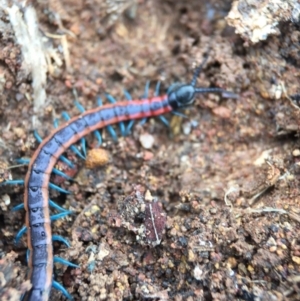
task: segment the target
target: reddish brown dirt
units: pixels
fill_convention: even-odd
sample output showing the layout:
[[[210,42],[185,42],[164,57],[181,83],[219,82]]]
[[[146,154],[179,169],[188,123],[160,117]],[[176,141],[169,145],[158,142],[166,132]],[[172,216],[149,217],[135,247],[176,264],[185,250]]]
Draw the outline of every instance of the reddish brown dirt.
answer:
[[[104,1],[53,0],[34,3],[42,34],[65,34],[70,56],[70,66],[65,64],[47,75],[47,104],[36,113],[28,95],[32,94],[31,78],[20,71],[21,52],[10,29],[2,30],[0,52],[0,79],[4,78],[0,100],[1,161],[0,178],[24,179],[26,166],[7,170],[4,163],[13,166],[16,158],[31,156],[38,145],[33,136],[35,128],[43,138],[53,129],[53,120],[66,110],[71,116],[77,115],[72,88],[76,89],[80,103],[87,109],[96,106],[96,96],[109,92],[118,100],[124,99],[123,89],[127,89],[135,98],[141,97],[147,80],[151,81],[151,94],[157,81],[162,81],[162,92],[174,82],[187,82],[191,80],[195,66],[202,61],[205,53],[209,52],[209,59],[198,80],[198,86],[217,86],[238,94],[239,99],[226,99],[214,94],[198,96],[195,105],[184,112],[188,117],[168,116],[171,126],[169,130],[157,119],[148,121],[144,126],[137,125],[129,136],[113,142],[104,130],[104,147],[109,153],[109,164],[88,170],[82,161],[69,153],[69,157],[77,163],[75,182],[62,182],[60,178],[53,180],[73,193],[67,196],[51,191],[51,198],[66,208],[73,210],[74,214],[53,223],[53,233],[66,237],[72,245],[70,250],[55,242],[54,253],[80,265],[79,270],[55,265],[55,277],[78,300],[299,300],[300,250],[299,235],[300,207],[299,140],[300,110],[285,96],[284,87],[289,95],[299,93],[299,29],[296,24],[287,22],[280,25],[281,34],[256,45],[245,47],[242,41],[226,23],[224,19],[230,8],[230,1],[211,1],[206,6],[200,1],[139,1],[127,11],[120,6],[117,20],[103,8]],[[27,270],[25,259],[26,236],[18,245],[14,245],[14,237],[25,221],[23,211],[10,213],[11,208],[22,201],[22,186],[0,186],[1,207],[0,224],[1,274],[1,300],[17,300],[28,287],[25,277]],[[149,190],[161,205],[153,206],[161,215],[160,208],[167,215],[161,243],[155,247],[141,241],[137,234],[136,219],[124,217],[124,203],[137,185]],[[142,143],[150,134],[154,140],[152,147],[146,150]],[[59,291],[52,290],[50,300],[65,300]],[[49,40],[57,49],[62,49],[61,39]],[[93,135],[87,138],[89,148],[96,147]],[[136,217],[143,225],[143,214]],[[66,57],[59,51],[60,58],[65,62]],[[0,18],[7,21],[4,13]]]

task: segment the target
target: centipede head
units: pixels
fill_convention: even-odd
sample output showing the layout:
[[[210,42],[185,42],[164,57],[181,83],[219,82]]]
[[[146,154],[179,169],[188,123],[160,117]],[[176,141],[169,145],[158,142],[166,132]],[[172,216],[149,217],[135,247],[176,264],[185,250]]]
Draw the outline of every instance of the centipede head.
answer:
[[[228,92],[220,88],[214,88],[216,87],[209,88],[195,87],[197,79],[201,71],[203,66],[206,62],[207,61],[207,57],[206,57],[199,67],[197,67],[194,73],[193,78],[190,84],[187,84],[175,85],[171,87],[168,93],[168,100],[170,105],[174,110],[177,109],[185,107],[190,105],[194,102],[196,93],[197,94],[208,93],[221,93]]]

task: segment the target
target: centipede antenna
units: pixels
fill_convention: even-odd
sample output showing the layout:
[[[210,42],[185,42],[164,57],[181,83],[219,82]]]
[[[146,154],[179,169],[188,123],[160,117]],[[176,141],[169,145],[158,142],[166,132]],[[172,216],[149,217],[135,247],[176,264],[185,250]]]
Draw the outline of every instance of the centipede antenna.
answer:
[[[194,87],[196,85],[197,79],[200,73],[201,72],[204,65],[207,61],[208,60],[208,56],[207,54],[201,64],[197,67],[194,73],[193,78],[191,82],[191,85]]]
[[[195,93],[203,94],[201,93],[222,93],[226,91],[220,88],[196,88],[194,89]]]

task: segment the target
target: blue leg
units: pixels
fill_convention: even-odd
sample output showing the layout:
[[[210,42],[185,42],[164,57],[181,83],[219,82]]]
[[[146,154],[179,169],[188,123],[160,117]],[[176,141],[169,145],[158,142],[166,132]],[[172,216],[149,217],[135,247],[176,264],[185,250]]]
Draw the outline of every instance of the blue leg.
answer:
[[[18,205],[13,207],[12,210],[13,212],[18,211],[24,209],[24,203],[22,203]]]
[[[70,192],[64,189],[63,189],[60,187],[52,183],[49,183],[49,187],[52,189],[53,189],[62,193],[69,194],[70,194]]]
[[[145,85],[143,97],[141,98],[145,99],[148,98],[149,93],[150,81],[147,81]]]
[[[64,238],[62,236],[58,235],[52,235],[52,241],[58,241],[64,243],[69,249],[70,245],[69,242]]]
[[[49,200],[49,205],[53,208],[61,212],[64,212],[69,211],[67,210],[62,207],[58,205],[54,202],[51,200]]]
[[[143,125],[147,122],[147,118],[145,118],[141,119],[142,120],[138,123],[142,126]]]
[[[59,127],[59,123],[58,119],[55,119],[53,122],[54,127],[55,129]]]
[[[54,256],[54,262],[57,263],[58,263],[68,266],[75,268],[79,268],[79,265],[77,265],[60,257]]]
[[[72,296],[69,293],[61,284],[54,280],[52,282],[52,287],[56,289],[57,290],[61,291],[64,296],[69,300],[74,300]]]
[[[27,231],[27,227],[25,226],[23,226],[19,231],[16,236],[15,239],[15,244],[17,244],[20,240],[24,233],[25,234]]]
[[[84,160],[86,160],[86,159],[74,145],[71,145],[70,148],[70,150],[74,153],[79,157]]]
[[[81,113],[85,112],[85,110],[83,106],[77,101],[73,102],[75,103],[75,105],[77,108]]]
[[[59,159],[60,160],[66,164],[72,169],[76,168],[75,167],[74,165],[70,160],[63,156],[60,156]]]
[[[168,94],[171,92],[180,85],[179,83],[175,83],[173,84],[168,88],[167,93]]]
[[[168,121],[164,116],[160,115],[159,118],[168,128],[170,126]]]
[[[64,111],[63,113],[62,111],[62,117],[67,121],[69,121],[71,119],[68,113]]]
[[[68,180],[73,180],[73,179],[63,172],[55,168],[53,168],[52,171],[53,173],[59,176],[66,178]]]
[[[65,211],[67,212],[58,213],[60,214],[53,215],[50,217],[51,221],[55,221],[63,217],[72,213],[71,211]],[[24,234],[27,232],[27,227],[25,226],[23,226],[19,231],[16,236],[15,241],[15,243],[18,243],[20,239],[23,235]]]
[[[124,88],[123,92],[126,99],[126,100],[131,101],[132,99],[132,97],[130,93],[125,89]]]
[[[102,145],[102,137],[99,131],[97,130],[93,132],[95,133],[94,134],[97,140],[98,141],[97,146],[98,147]]]
[[[107,127],[106,127],[113,140],[116,141],[118,140],[117,135],[114,129],[111,125],[107,125]]]
[[[160,87],[161,83],[159,80],[156,85],[155,92],[155,94],[154,94],[156,97],[159,96],[160,92]]]
[[[52,222],[62,218],[73,213],[72,211],[67,211],[63,212],[50,216],[50,218]]]
[[[15,185],[24,185],[24,180],[9,180],[7,181],[6,181],[2,184]]]
[[[81,143],[81,148],[84,156],[86,159],[86,142],[85,138],[82,138],[80,139]]]
[[[120,131],[123,137],[124,136],[126,135],[125,125],[124,122],[119,122],[119,125]],[[105,94],[107,99],[108,99],[108,101],[112,103],[116,103],[117,102],[114,97],[109,94]]]
[[[42,142],[42,139],[36,130],[34,132],[34,136],[36,140],[40,143]]]
[[[100,108],[103,104],[103,102],[100,96],[97,96],[97,104]]]
[[[30,163],[30,159],[26,158],[19,158],[21,159],[17,159],[16,161],[18,164],[22,164],[27,165]]]

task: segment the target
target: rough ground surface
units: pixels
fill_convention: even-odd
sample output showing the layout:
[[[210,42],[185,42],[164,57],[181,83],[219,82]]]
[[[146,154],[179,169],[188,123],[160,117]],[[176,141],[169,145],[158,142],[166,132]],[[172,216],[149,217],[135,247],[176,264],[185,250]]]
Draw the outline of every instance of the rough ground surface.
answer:
[[[123,92],[124,87],[136,98],[142,97],[146,80],[162,82],[162,91],[172,83],[190,81],[195,65],[202,61],[205,53],[209,51],[209,59],[198,81],[198,86],[217,86],[239,94],[239,99],[223,99],[216,95],[199,95],[194,106],[184,112],[188,117],[169,116],[171,127],[167,128],[157,119],[148,121],[144,126],[137,125],[129,136],[113,142],[104,130],[104,145],[109,163],[103,167],[87,169],[84,163],[69,153],[69,158],[76,161],[78,171],[74,182],[67,182],[57,177],[52,180],[73,193],[67,196],[51,191],[51,198],[64,207],[74,211],[73,215],[53,223],[53,233],[67,237],[72,246],[68,249],[58,243],[54,245],[55,254],[80,265],[80,270],[55,265],[55,277],[78,300],[299,300],[300,264],[300,242],[299,237],[300,203],[300,145],[299,140],[300,112],[297,102],[285,97],[299,93],[300,62],[299,49],[300,25],[287,20],[279,23],[276,36],[269,36],[266,41],[246,47],[243,40],[234,33],[234,29],[227,26],[224,18],[230,10],[231,1],[177,1],[141,0],[133,3],[110,1],[51,0],[38,2],[35,8],[40,30],[36,33],[49,40],[45,44],[48,60],[45,103],[38,107],[33,98],[33,76],[25,64],[21,46],[15,42],[14,31],[3,8],[0,14],[1,41],[0,46],[0,129],[1,179],[23,179],[27,167],[5,168],[14,166],[16,158],[31,156],[38,145],[32,134],[35,128],[43,138],[53,129],[53,120],[66,110],[72,116],[77,115],[72,88],[76,89],[79,101],[88,109],[96,105],[96,96],[109,92],[118,100],[124,99]],[[0,237],[1,260],[0,264],[1,300],[19,300],[21,294],[28,289],[29,283],[24,281],[27,270],[25,259],[26,243],[25,235],[18,245],[14,245],[14,237],[24,222],[24,212],[10,212],[12,207],[22,201],[23,187],[1,186]],[[149,227],[149,208],[160,217],[157,223],[162,240],[160,244],[150,242],[151,232],[138,235],[138,230]],[[52,290],[50,300],[65,300],[59,291]],[[95,139],[93,135],[86,137],[90,150],[96,146]],[[152,196],[142,197],[147,188]],[[151,204],[152,197],[157,197],[158,202]]]

